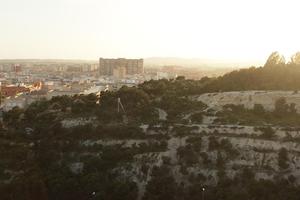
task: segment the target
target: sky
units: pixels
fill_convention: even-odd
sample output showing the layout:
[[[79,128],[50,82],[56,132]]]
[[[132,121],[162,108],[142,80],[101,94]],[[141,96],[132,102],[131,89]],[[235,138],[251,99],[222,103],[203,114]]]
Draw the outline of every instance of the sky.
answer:
[[[194,58],[239,61],[262,62],[274,51],[279,51],[288,58],[300,49],[300,28],[299,24],[300,16],[299,8],[300,2],[296,0],[152,0],[0,0],[0,59],[37,58],[91,59],[95,60],[101,57],[128,57],[132,58],[149,57],[171,57]]]

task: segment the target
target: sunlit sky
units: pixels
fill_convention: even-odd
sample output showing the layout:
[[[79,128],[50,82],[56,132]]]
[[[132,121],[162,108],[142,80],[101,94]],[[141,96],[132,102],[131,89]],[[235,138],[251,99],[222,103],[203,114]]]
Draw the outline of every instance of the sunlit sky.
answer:
[[[272,51],[278,51],[288,57],[300,49],[300,14],[299,10],[300,2],[296,0],[152,0],[0,0],[0,58],[4,59],[25,58],[55,58],[78,59],[98,59],[98,57],[175,57],[253,61],[263,62]]]

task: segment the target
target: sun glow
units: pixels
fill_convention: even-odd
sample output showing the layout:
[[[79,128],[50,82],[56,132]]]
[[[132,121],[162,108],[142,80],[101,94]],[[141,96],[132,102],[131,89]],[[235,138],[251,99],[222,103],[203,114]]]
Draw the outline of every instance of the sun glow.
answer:
[[[0,41],[1,45],[0,54],[2,58],[84,58],[95,59],[100,56],[107,57],[140,57],[163,56],[195,57],[202,58],[234,60],[264,61],[269,54],[274,51],[279,51],[288,58],[300,49],[299,37],[300,33],[299,23],[300,15],[298,11],[299,3],[295,0],[277,0],[273,1],[251,0],[244,1],[236,0],[151,0],[58,0],[47,1],[31,0],[22,2],[15,0],[3,2],[0,8],[1,37]]]

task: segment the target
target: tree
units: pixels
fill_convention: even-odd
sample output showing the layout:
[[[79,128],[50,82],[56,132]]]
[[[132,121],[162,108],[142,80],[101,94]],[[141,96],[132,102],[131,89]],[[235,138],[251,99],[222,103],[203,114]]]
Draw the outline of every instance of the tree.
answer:
[[[298,52],[294,54],[291,58],[291,64],[296,65],[300,65],[300,52]]]
[[[177,150],[177,154],[179,158],[180,161],[190,166],[194,164],[198,163],[198,159],[197,155],[193,149],[193,146],[191,144],[187,144],[189,145],[179,147]]]
[[[145,193],[143,197],[143,200],[164,200],[168,199],[169,200],[174,200],[176,199],[176,195],[178,188],[178,186],[175,181],[171,173],[170,172],[170,168],[165,165],[164,165],[160,167],[154,166],[152,170],[151,179],[147,184]]]
[[[281,115],[287,113],[289,109],[289,107],[287,103],[286,104],[286,99],[282,97],[280,98],[275,101],[275,111],[276,113]]]
[[[245,183],[249,181],[253,181],[255,178],[255,174],[252,170],[247,167],[243,169],[240,175],[240,177],[241,181],[245,182]]]
[[[203,117],[202,113],[195,113],[193,114],[192,114],[190,118],[193,123],[202,123]]]
[[[9,125],[15,126],[19,123],[17,123],[20,119],[21,116],[24,112],[24,110],[16,106],[12,109],[8,111],[3,113],[3,118],[4,122],[5,122]]]
[[[261,114],[265,113],[265,111],[264,107],[260,104],[254,104],[253,111],[255,114]]]
[[[211,136],[207,139],[209,139],[208,149],[209,151],[213,151],[218,149],[220,145],[218,141],[214,136]]]
[[[296,104],[295,103],[291,103],[289,106],[289,112],[293,114],[296,114],[297,113]]]
[[[217,153],[216,165],[218,169],[223,169],[226,163],[226,161],[221,152],[219,150]]]
[[[280,53],[276,51],[276,52],[271,53],[271,54],[268,58],[264,66],[265,67],[269,67],[284,66],[285,64],[285,60],[284,56],[280,54]]]
[[[286,149],[285,148],[281,148],[278,154],[278,164],[279,168],[283,170],[288,168],[289,167],[288,160],[288,153]]]
[[[268,126],[269,127],[261,127],[257,129],[260,130],[262,133],[260,137],[266,139],[271,139],[275,136],[275,132],[272,128]]]
[[[179,81],[185,80],[185,77],[183,76],[179,76],[175,79]]]

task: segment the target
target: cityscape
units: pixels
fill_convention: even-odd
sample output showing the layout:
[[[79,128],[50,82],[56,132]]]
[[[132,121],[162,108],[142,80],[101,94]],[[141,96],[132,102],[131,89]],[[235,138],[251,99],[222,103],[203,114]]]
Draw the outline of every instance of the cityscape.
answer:
[[[173,79],[179,76],[184,76],[188,78],[196,80],[206,76],[215,77],[230,71],[233,69],[228,67],[218,68],[213,68],[206,70],[194,66],[190,67],[186,67],[178,65],[159,64],[159,62],[150,62],[146,67],[143,59],[127,59],[123,58],[111,59],[99,58],[99,61],[67,60],[0,60],[1,104],[1,110],[8,111],[15,107],[25,108],[35,101],[43,99],[50,99],[55,96],[82,94],[88,94],[93,93],[99,95],[101,91],[112,90],[117,90],[124,86],[132,87],[149,80],[169,79]]]
[[[300,200],[300,51],[299,0],[121,0],[0,0],[0,200]]]

